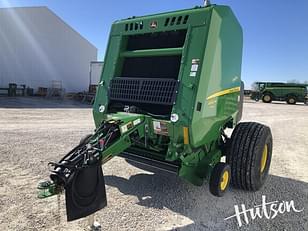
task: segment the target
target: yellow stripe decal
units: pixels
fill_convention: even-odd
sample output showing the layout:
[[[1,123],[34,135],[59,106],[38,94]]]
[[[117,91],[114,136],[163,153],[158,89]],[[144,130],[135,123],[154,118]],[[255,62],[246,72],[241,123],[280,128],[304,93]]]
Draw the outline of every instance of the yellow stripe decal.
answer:
[[[224,95],[233,93],[238,92],[240,91],[240,87],[235,87],[233,88],[227,89],[213,94],[208,97],[207,96],[207,100],[217,97],[222,96]]]
[[[188,127],[183,127],[183,131],[184,143],[185,145],[189,144],[189,134]]]

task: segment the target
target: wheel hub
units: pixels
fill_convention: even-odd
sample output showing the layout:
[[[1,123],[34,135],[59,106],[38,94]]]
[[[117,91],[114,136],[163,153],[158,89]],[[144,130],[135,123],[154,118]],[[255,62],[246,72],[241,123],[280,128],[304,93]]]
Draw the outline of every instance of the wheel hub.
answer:
[[[268,102],[269,100],[270,102],[270,96],[266,95],[265,97],[264,95],[264,100]]]
[[[264,147],[262,154],[261,163],[261,167],[260,172],[263,173],[265,169],[268,155],[268,147],[267,143]]]
[[[220,185],[221,190],[224,191],[226,189],[229,179],[229,172],[227,171],[225,171],[222,176],[222,179]]]

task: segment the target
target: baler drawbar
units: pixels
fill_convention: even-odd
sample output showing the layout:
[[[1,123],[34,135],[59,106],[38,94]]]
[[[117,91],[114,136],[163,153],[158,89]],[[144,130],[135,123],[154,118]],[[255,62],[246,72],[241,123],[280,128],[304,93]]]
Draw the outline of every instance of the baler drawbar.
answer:
[[[45,184],[39,186],[42,191],[40,195],[42,198],[62,192],[61,188],[65,188],[67,216],[68,221],[74,220],[91,214],[107,205],[105,187],[101,165],[105,163],[112,158],[125,150],[136,142],[140,142],[145,133],[145,115],[136,115],[125,113],[119,113],[112,116],[110,120],[105,121],[98,127],[93,135],[89,135],[80,141],[80,144],[73,149],[57,163],[48,163],[52,168],[50,177],[53,183]]]

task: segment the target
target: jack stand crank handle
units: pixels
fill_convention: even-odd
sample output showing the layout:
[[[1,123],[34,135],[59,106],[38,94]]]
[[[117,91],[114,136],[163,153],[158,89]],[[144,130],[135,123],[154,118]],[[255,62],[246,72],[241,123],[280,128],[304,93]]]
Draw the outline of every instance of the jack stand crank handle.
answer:
[[[88,216],[88,223],[87,230],[90,231],[101,231],[101,225],[96,221],[95,220],[95,215],[94,213]]]

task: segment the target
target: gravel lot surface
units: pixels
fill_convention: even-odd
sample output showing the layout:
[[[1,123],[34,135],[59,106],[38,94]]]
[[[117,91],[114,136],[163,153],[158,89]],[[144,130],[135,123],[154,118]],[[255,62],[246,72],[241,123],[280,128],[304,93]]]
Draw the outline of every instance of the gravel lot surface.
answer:
[[[130,165],[124,160],[116,157],[104,166],[104,170],[108,200],[108,207],[98,212],[96,218],[102,225],[102,230],[308,230],[308,106],[302,105],[289,105],[282,103],[265,104],[248,101],[244,104],[243,121],[258,121],[271,127],[274,140],[274,146],[272,163],[268,180],[266,184],[259,192],[253,193],[232,189],[222,198],[216,198],[209,193],[208,185],[197,187],[185,182],[173,175],[159,172],[148,172]],[[91,132],[94,128],[90,107],[71,101],[53,101],[41,99],[21,98],[0,98],[0,230],[84,230],[86,223],[85,219],[69,223],[66,222],[64,203],[64,196],[61,197],[60,222],[56,196],[42,200],[37,199],[36,187],[39,180],[48,178],[47,162],[58,160],[76,144],[82,136]],[[244,224],[240,229],[235,218],[223,220],[234,214],[234,206],[244,204],[247,209],[260,204],[262,195],[266,195],[266,201],[294,201],[295,208],[305,210],[297,213],[293,211],[279,214],[271,221],[265,218],[253,220],[249,217],[249,224]]]

